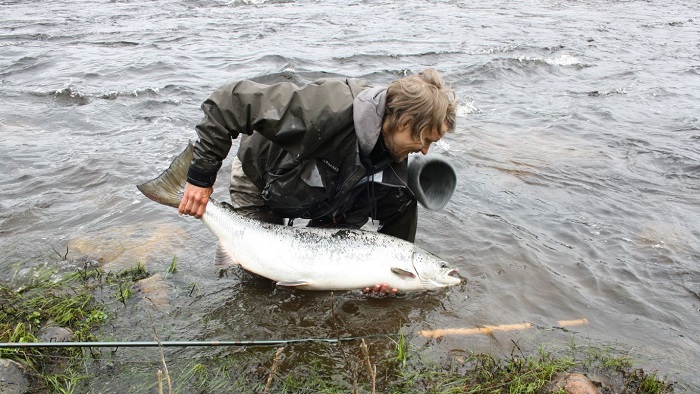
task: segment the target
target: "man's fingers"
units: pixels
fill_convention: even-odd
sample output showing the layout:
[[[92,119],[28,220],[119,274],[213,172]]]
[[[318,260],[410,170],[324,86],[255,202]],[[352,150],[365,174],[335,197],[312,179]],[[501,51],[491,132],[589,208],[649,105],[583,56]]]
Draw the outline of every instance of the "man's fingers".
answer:
[[[206,202],[199,205],[199,206],[195,214],[195,217],[199,219],[200,218],[202,217],[205,211],[206,206]],[[205,200],[206,201],[206,198]]]
[[[183,197],[179,206],[178,211],[180,215],[191,215],[201,219],[205,211],[210,196],[213,192],[213,187],[204,188],[195,186],[187,183],[184,190]]]
[[[183,196],[178,208],[178,213],[181,215],[186,214],[187,210],[187,206],[190,202],[188,197],[187,199],[187,196]]]
[[[191,216],[195,202],[193,199],[188,199],[187,204],[186,202],[184,213]]]
[[[363,289],[363,292],[367,294],[374,294],[379,296],[386,295],[394,295],[398,293],[398,289],[394,288],[390,288],[388,284],[384,283],[385,284],[379,284],[375,285],[371,288],[367,287]]]

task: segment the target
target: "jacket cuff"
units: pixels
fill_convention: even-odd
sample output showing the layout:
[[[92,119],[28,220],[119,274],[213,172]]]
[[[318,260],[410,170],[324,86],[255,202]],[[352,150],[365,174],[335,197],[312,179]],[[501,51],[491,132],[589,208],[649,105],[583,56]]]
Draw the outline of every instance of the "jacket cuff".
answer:
[[[217,172],[215,171],[209,171],[198,168],[193,165],[192,164],[189,168],[187,176],[187,182],[193,185],[200,187],[209,187],[213,186],[216,180]]]

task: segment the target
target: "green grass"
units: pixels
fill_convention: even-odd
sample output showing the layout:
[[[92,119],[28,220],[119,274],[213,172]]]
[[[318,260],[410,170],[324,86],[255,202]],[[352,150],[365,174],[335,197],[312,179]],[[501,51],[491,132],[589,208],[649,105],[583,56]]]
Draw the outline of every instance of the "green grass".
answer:
[[[177,273],[177,258],[175,257],[174,256],[167,270],[167,274],[174,274],[176,271]]]
[[[421,352],[411,348],[411,339],[401,332],[394,336],[367,339],[368,352],[363,351],[360,341],[333,344],[321,343],[292,344],[286,347],[278,354],[274,348],[250,347],[223,351],[214,356],[203,350],[194,352],[195,357],[166,359],[174,393],[262,393],[267,388],[270,393],[370,393],[374,381],[378,393],[412,394],[503,393],[513,394],[546,392],[559,372],[594,372],[618,378],[614,392],[657,394],[673,392],[673,387],[657,377],[657,372],[647,373],[635,367],[629,355],[617,354],[614,347],[576,346],[573,340],[564,354],[554,354],[542,347],[533,354],[524,354],[516,343],[510,356],[498,358],[490,355],[475,353],[441,362],[426,360]],[[99,340],[94,333],[99,326],[110,320],[113,314],[109,307],[119,308],[134,302],[131,291],[134,282],[150,275],[139,262],[135,267],[116,273],[105,272],[88,266],[62,278],[43,274],[17,288],[0,285],[0,342],[37,342],[39,329],[49,323],[71,328],[75,341]],[[71,393],[98,392],[103,382],[94,377],[102,365],[109,365],[110,378],[128,380],[134,393],[153,392],[157,388],[156,371],[163,368],[160,362],[132,363],[111,359],[108,353],[101,354],[78,348],[0,349],[0,357],[18,360],[31,369],[35,380],[32,393]],[[99,302],[94,296],[98,290],[114,298],[110,302]],[[160,357],[159,348],[143,352]],[[175,258],[168,272],[175,272]],[[191,292],[197,287],[191,283],[187,289]],[[376,366],[376,376],[371,372]]]
[[[144,266],[139,263],[134,268],[116,273],[106,273],[87,264],[80,270],[56,279],[56,273],[49,270],[40,270],[29,280],[17,288],[12,288],[7,285],[0,285],[0,342],[40,342],[39,333],[42,327],[49,325],[70,329],[73,341],[97,341],[93,331],[110,317],[106,307],[95,299],[96,288],[113,287],[117,295],[117,299],[125,304],[133,282],[148,276]],[[45,389],[57,393],[75,393],[81,381],[87,379],[84,362],[92,356],[87,350],[79,348],[0,348],[0,358],[13,359],[22,363],[30,369],[38,390]]]
[[[560,373],[594,371],[598,374],[620,377],[618,387],[611,388],[612,392],[641,393],[672,393],[674,388],[658,378],[655,373],[647,374],[639,369],[633,369],[628,358],[616,356],[610,349],[590,352],[588,347],[574,349],[578,356],[556,356],[543,349],[530,356],[523,355],[498,358],[483,354],[476,354],[446,363],[437,363],[421,360],[421,352],[410,352],[407,346],[408,338],[402,334],[394,338],[375,339],[369,344],[372,364],[377,366],[377,392],[397,394],[528,393],[550,392],[553,380]],[[339,344],[291,344],[283,350],[281,361],[275,369],[276,350],[271,348],[252,348],[222,357],[194,359],[184,366],[175,364],[170,369],[174,393],[262,393],[269,379],[271,393],[371,393],[371,382],[359,341]],[[155,387],[155,380],[151,379],[142,389],[146,391]],[[587,358],[588,354],[594,354],[593,358]],[[388,349],[385,353],[377,349]]]

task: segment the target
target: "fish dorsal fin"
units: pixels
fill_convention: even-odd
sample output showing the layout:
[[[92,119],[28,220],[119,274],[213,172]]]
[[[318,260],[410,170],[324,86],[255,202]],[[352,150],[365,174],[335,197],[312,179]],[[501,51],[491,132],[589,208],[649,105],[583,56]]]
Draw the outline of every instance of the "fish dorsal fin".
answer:
[[[414,273],[405,269],[397,267],[392,267],[391,270],[393,273],[403,278],[415,278],[416,276]]]
[[[306,286],[310,284],[311,283],[306,280],[298,280],[294,281],[282,281],[275,283],[279,286],[288,287],[295,287]]]
[[[220,241],[217,246],[214,263],[215,267],[224,267],[236,265],[239,265],[239,262],[228,252],[223,244]]]

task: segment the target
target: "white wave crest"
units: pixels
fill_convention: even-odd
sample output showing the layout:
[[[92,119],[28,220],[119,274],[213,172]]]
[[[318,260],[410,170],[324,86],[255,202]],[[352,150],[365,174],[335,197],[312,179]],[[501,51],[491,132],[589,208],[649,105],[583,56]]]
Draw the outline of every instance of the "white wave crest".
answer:
[[[475,106],[474,101],[466,101],[468,102],[463,102],[459,104],[456,110],[456,115],[461,117],[471,115],[469,114],[481,113],[481,110]]]
[[[543,60],[547,63],[551,65],[566,66],[577,65],[582,64],[581,61],[574,56],[569,54],[562,54],[561,56],[554,58],[547,58]]]

